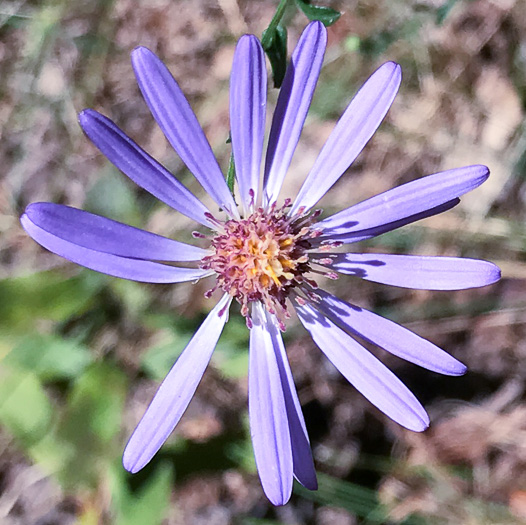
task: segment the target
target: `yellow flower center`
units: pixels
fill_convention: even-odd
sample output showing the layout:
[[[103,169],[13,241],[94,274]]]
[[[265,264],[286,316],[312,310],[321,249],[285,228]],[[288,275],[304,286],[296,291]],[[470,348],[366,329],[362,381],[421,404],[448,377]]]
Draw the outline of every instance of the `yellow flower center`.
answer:
[[[276,210],[272,207],[270,211],[259,209],[245,219],[227,221],[223,226],[223,230],[212,239],[213,254],[203,259],[201,268],[215,270],[217,277],[217,284],[212,291],[219,288],[233,297],[242,305],[242,315],[248,316],[248,304],[253,301],[261,301],[272,314],[278,309],[287,315],[285,301],[291,289],[304,281],[303,274],[310,272],[309,259],[307,251],[310,247],[309,239],[318,234],[309,228],[310,221],[300,214],[294,217],[286,216],[285,206]]]

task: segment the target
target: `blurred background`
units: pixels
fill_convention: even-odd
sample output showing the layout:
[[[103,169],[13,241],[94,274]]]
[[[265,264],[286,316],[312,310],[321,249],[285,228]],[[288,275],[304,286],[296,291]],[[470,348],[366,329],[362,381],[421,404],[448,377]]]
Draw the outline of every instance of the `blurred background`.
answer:
[[[263,495],[254,466],[246,413],[248,332],[242,319],[233,314],[197,393],[177,430],[147,468],[132,477],[120,466],[123,447],[162,379],[210,308],[205,284],[149,285],[120,280],[82,269],[40,248],[22,231],[17,218],[30,201],[51,201],[78,207],[181,240],[190,240],[194,225],[132,184],[97,151],[77,125],[77,112],[88,106],[107,115],[200,196],[198,185],[169,146],[141,98],[128,57],[136,45],[147,45],[165,61],[191,102],[225,171],[228,164],[228,81],[235,42],[245,31],[261,36],[276,9],[277,1],[221,0],[82,0],[4,0],[0,7],[0,522],[7,525],[280,524],[517,524],[526,522],[526,130],[523,120],[526,103],[526,3],[522,0],[345,0],[324,3],[343,12],[339,21],[329,29],[329,43],[318,87],[283,195],[294,195],[341,112],[362,83],[383,61],[397,60],[404,68],[401,90],[379,131],[321,206],[329,213],[411,180],[444,169],[479,163],[490,166],[492,177],[453,210],[361,244],[359,249],[402,253],[463,256],[493,260],[503,268],[503,281],[489,288],[452,293],[402,290],[346,277],[323,284],[341,296],[400,323],[442,347],[469,366],[469,373],[459,378],[441,376],[372,349],[416,394],[431,414],[432,426],[420,435],[391,422],[356,392],[334,369],[296,322],[290,323],[284,337],[312,443],[321,488],[313,493],[296,486],[289,505],[274,509]],[[290,50],[308,19],[292,9],[288,26]],[[271,90],[270,109],[278,94]]]

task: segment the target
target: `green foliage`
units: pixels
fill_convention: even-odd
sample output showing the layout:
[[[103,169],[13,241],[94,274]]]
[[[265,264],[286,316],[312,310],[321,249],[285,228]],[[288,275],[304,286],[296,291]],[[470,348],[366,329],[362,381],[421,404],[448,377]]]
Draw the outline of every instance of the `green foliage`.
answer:
[[[129,476],[124,473],[120,465],[114,469],[115,474],[113,482],[114,505],[116,514],[115,525],[141,525],[145,524],[154,525],[160,524],[165,517],[168,509],[173,481],[173,470],[169,464],[161,464],[145,481],[136,492],[132,492],[125,481]]]
[[[189,337],[175,333],[166,335],[166,341],[151,347],[144,352],[141,361],[141,366],[149,376],[158,381],[162,381],[177,359],[182,352],[185,346],[189,342]]]
[[[269,28],[263,32],[262,40],[263,46],[271,64],[274,84],[275,89],[280,87],[284,78],[287,66],[287,29],[283,26],[279,25],[273,30]]]
[[[108,278],[108,286],[114,293],[119,302],[119,306],[123,309],[126,315],[133,319],[137,319],[146,311],[150,302],[149,289],[140,283],[121,279]]]
[[[231,317],[225,328],[213,355],[213,363],[226,377],[235,378],[246,377],[248,369],[248,332],[244,318],[236,315]]]
[[[328,505],[341,508],[360,518],[365,519],[364,523],[369,525],[378,524],[383,524],[387,522],[387,510],[379,501],[377,491],[354,483],[349,482],[324,474],[318,473],[318,484],[319,486],[317,491],[310,491],[306,489],[298,483],[294,483],[294,492],[309,500],[314,501],[323,505]],[[417,518],[411,517],[401,522],[401,525],[422,525],[421,521]]]
[[[35,374],[41,382],[65,379],[74,379],[81,375],[86,366],[92,362],[92,356],[86,347],[70,339],[65,339],[55,335],[44,335],[35,333],[24,335],[1,363],[7,366]]]
[[[299,9],[306,15],[309,20],[313,21],[317,20],[321,22],[326,26],[329,26],[335,23],[340,17],[341,13],[331,8],[324,6],[319,6],[311,4],[310,0],[296,0],[296,3]]]
[[[250,436],[250,427],[248,413],[243,418],[244,438],[239,440],[233,441],[226,446],[225,454],[244,471],[251,473],[255,475],[257,473],[257,469],[253,452],[253,448]]]
[[[127,386],[127,382],[122,372],[112,365],[100,363],[90,366],[76,381],[64,406],[57,415],[55,424],[40,441],[29,449],[30,455],[48,472],[52,472],[64,487],[76,490],[96,487],[107,474],[107,470],[120,454],[119,442],[115,439],[120,430],[122,413]]]
[[[287,68],[287,34],[285,18],[286,11],[290,4],[288,0],[281,0],[269,25],[263,32],[261,40],[262,46],[266,53],[271,64],[274,84],[275,88],[280,88]],[[318,20],[326,26],[334,24],[340,18],[341,13],[329,7],[313,5],[309,0],[296,0],[296,6],[312,21]]]
[[[37,441],[46,433],[50,425],[53,411],[51,404],[36,374],[26,370],[21,370],[3,365],[0,369],[0,423],[25,447]]]
[[[66,278],[57,272],[46,272],[0,281],[0,332],[4,334],[22,334],[33,329],[36,323],[40,320],[59,322],[64,321],[74,315],[80,313],[86,309],[97,290],[98,284],[91,281],[83,274],[70,278]]]
[[[142,222],[142,218],[138,210],[135,195],[130,186],[126,181],[124,176],[114,168],[110,166],[104,171],[101,177],[87,193],[83,208],[88,211],[123,222],[133,225],[140,225]]]
[[[234,197],[235,170],[235,166],[234,161],[233,154],[232,152],[230,156],[229,163],[226,178],[227,185],[230,191]]]

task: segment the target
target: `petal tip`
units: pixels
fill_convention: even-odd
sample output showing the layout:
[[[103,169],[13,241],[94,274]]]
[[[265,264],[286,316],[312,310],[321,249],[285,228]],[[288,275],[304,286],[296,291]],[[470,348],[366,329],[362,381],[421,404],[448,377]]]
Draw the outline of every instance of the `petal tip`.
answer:
[[[472,167],[476,169],[481,173],[478,175],[481,180],[480,184],[481,184],[486,181],[490,174],[490,171],[488,167],[484,165],[475,165]]]
[[[238,45],[248,43],[252,43],[259,42],[258,38],[255,35],[251,34],[243,34],[238,41]]]
[[[287,504],[290,499],[291,493],[292,492],[284,493],[280,493],[282,492],[269,494],[270,493],[265,492],[267,497],[272,504],[272,505],[277,506],[283,506]]]
[[[501,279],[502,275],[501,270],[498,266],[492,263],[491,262],[492,266],[489,277],[490,282],[487,284],[493,284],[497,282]]]
[[[300,481],[298,480],[299,483],[307,489],[313,491],[319,490],[318,489],[318,484],[317,480],[316,475],[317,474],[313,473],[313,476],[308,479],[303,479]]]
[[[327,41],[327,30],[325,26],[322,22],[318,21],[313,21],[308,25],[304,31],[304,38],[315,41],[317,46],[321,46],[324,51]]]
[[[153,54],[147,47],[143,46],[138,46],[133,49],[131,53],[131,57],[137,57],[141,55],[146,55]]]
[[[426,417],[420,420],[420,416],[418,416],[419,420],[414,422],[410,425],[407,425],[406,428],[412,431],[417,432],[423,432],[429,428],[430,422],[429,418],[426,413]]]
[[[245,34],[239,39],[236,47],[237,53],[249,53],[249,58],[243,55],[240,55],[245,59],[253,60],[254,56],[252,55],[259,53],[264,57],[264,52],[259,39],[255,35],[251,34]]]
[[[41,203],[35,202],[34,202],[27,205],[20,219],[21,220],[26,216],[28,220],[31,220],[31,215],[35,213]]]
[[[502,276],[501,269],[496,265],[488,261],[480,261],[484,265],[479,275],[479,279],[473,287],[479,287],[488,286],[494,284],[500,280]]]
[[[395,73],[401,74],[401,66],[397,62],[391,61],[387,61],[379,68],[389,70],[394,74]]]
[[[462,363],[458,361],[456,361],[455,366],[451,368],[448,372],[448,375],[455,376],[460,376],[464,375],[467,371],[468,370],[467,366]]]
[[[381,71],[385,72],[388,77],[387,84],[392,85],[392,89],[394,89],[395,93],[397,92],[401,83],[402,77],[402,70],[401,65],[393,61],[388,61],[380,66],[377,72]]]
[[[159,60],[157,56],[151,50],[144,46],[138,46],[132,50],[131,54],[131,58],[132,66],[135,68],[141,64],[149,62],[153,60]]]
[[[96,110],[89,108],[87,108],[78,113],[78,121],[83,130],[87,133],[91,126],[96,125],[106,118]]]
[[[30,205],[29,205],[24,212],[20,217],[20,221],[21,225],[26,232],[27,232],[26,225],[29,220],[30,222],[30,220],[27,213]]]
[[[131,449],[129,443],[125,449],[123,455],[122,462],[123,466],[126,470],[132,474],[134,474],[141,470],[146,464],[148,462],[139,462],[140,456],[141,455],[137,455],[135,451]]]
[[[325,26],[321,21],[317,20],[310,22],[305,29],[305,33],[310,32],[327,33],[327,30]]]
[[[78,118],[79,124],[83,127],[87,124],[88,124],[91,119],[94,118],[97,113],[94,109],[86,108],[84,109],[78,113]]]

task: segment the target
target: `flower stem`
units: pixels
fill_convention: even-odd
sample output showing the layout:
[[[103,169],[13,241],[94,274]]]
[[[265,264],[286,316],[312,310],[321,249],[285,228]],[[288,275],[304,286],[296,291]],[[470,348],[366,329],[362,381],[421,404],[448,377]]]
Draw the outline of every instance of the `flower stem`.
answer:
[[[281,0],[271,21],[268,27],[265,31],[262,37],[261,42],[264,49],[268,49],[272,44],[272,40],[274,36],[276,29],[280,22],[285,12],[289,0]]]

